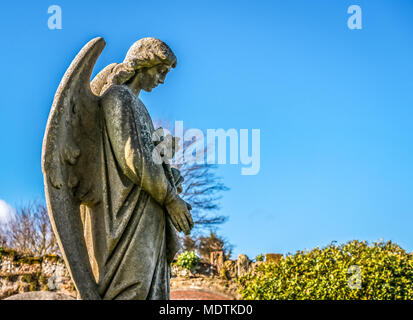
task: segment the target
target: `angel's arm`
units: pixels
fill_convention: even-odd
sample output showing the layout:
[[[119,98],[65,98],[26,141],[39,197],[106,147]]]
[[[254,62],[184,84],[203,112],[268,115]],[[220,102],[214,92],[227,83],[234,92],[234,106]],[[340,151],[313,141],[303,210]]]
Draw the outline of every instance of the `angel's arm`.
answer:
[[[127,89],[120,86],[112,86],[102,98],[101,104],[103,109],[105,122],[111,145],[118,163],[124,174],[137,185],[141,185],[143,189],[149,193],[159,204],[163,205],[167,199],[176,196],[176,192],[169,182],[166,176],[162,165],[156,163],[152,160],[151,155],[144,151],[143,143],[152,143],[152,141],[144,141],[140,134],[139,121],[137,121],[135,113],[132,106],[133,102],[131,94]]]

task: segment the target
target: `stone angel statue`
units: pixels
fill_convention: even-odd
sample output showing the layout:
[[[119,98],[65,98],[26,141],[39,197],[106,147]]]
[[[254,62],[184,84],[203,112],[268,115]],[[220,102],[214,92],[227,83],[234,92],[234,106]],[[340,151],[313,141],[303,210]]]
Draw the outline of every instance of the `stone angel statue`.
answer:
[[[171,168],[167,162],[159,164],[151,159],[156,145],[152,138],[156,132],[147,109],[138,97],[141,90],[150,91],[165,80],[167,73],[176,66],[177,58],[167,44],[156,38],[143,38],[132,45],[122,63],[114,63],[106,67],[90,82],[92,70],[105,45],[104,38],[98,37],[86,44],[75,58],[66,72],[57,90],[49,117],[43,142],[42,165],[49,216],[62,253],[76,287],[79,299],[169,299],[170,264],[179,248],[177,231],[188,235],[194,224],[190,213],[191,207],[179,195],[182,179],[178,170]]]

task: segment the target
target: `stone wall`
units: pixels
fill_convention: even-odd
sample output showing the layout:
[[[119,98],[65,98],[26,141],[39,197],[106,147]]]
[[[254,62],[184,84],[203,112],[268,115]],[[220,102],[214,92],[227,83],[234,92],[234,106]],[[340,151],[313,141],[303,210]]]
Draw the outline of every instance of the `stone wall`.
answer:
[[[30,257],[22,255],[15,251],[2,249],[0,253],[0,299],[3,299],[14,294],[35,291],[57,291],[75,296],[74,286],[71,281],[69,274],[62,259],[58,256],[54,255],[48,255],[41,257]]]

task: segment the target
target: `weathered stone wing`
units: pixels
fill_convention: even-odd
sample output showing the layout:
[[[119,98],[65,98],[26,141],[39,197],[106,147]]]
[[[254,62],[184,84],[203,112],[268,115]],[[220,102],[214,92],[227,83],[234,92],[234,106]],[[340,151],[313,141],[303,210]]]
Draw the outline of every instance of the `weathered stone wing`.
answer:
[[[56,92],[47,125],[43,143],[42,162],[42,169],[44,176],[46,198],[50,219],[62,253],[78,291],[81,299],[99,299],[96,289],[96,283],[93,277],[83,234],[83,228],[80,209],[81,204],[92,206],[100,202],[98,189],[100,184],[99,179],[94,179],[101,165],[101,123],[102,119],[99,110],[99,98],[92,93],[90,87],[90,78],[94,66],[105,45],[103,38],[98,37],[87,43],[78,54],[66,72]]]

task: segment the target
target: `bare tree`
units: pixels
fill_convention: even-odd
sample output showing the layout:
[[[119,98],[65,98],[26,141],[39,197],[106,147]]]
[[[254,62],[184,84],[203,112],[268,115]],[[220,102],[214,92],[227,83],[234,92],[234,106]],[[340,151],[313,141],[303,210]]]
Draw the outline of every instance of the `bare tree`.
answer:
[[[204,259],[209,260],[211,252],[218,251],[223,251],[225,256],[227,259],[231,256],[233,247],[227,240],[222,237],[217,235],[216,233],[211,231],[209,236],[200,236],[198,239],[199,244],[198,246],[198,250],[200,254]]]
[[[228,189],[216,175],[214,171],[216,167],[208,164],[194,164],[190,165],[184,165],[180,168],[181,174],[184,179],[183,186],[182,198],[192,205],[192,214],[195,226],[198,230],[198,231],[212,228],[223,223],[227,220],[227,217],[218,213],[220,208],[219,201],[222,197],[221,192],[228,190]]]
[[[5,233],[4,228],[1,224],[0,226],[0,248],[6,247],[7,245],[7,239]]]
[[[3,238],[5,238],[5,246],[15,249],[23,253],[29,254],[33,254],[37,256],[41,256],[47,253],[58,253],[59,251],[56,239],[50,224],[47,209],[44,204],[33,203],[20,208],[17,212],[17,214],[4,225],[2,226],[3,232]]]

